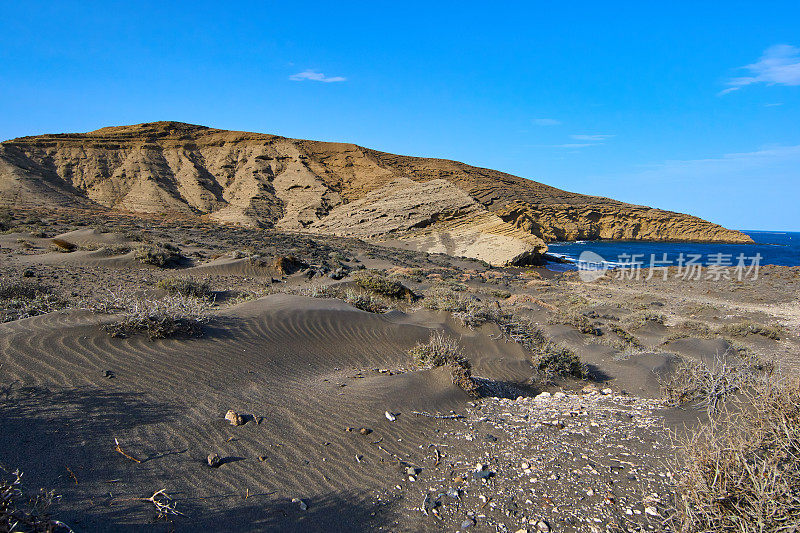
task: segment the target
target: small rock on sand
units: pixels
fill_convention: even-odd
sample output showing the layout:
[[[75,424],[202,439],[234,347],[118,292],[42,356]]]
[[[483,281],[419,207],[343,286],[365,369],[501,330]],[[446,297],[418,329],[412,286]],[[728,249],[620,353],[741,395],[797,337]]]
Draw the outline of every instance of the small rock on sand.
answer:
[[[214,468],[218,467],[221,464],[221,460],[218,454],[214,453],[208,455],[207,459],[207,463],[209,467]]]
[[[291,503],[295,503],[299,505],[298,506],[302,511],[306,511],[308,508],[307,504],[301,499],[299,498],[293,498]]]
[[[233,410],[229,410],[225,415],[225,419],[229,421],[231,425],[236,426],[244,425],[245,421],[244,417],[240,414]]]
[[[396,420],[396,416],[392,413],[388,411],[386,411],[385,414],[386,419],[392,422]]]

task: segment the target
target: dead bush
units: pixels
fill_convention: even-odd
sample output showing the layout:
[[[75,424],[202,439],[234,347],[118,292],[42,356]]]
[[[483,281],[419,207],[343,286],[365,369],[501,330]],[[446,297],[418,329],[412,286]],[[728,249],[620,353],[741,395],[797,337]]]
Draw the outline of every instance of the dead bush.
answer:
[[[67,304],[53,293],[50,288],[36,282],[15,282],[7,280],[0,280],[0,322],[7,322],[47,313],[64,308]]]
[[[611,323],[609,325],[609,329],[618,336],[627,345],[634,348],[643,348],[642,344],[638,340],[638,339],[629,332],[617,324]]]
[[[475,297],[444,287],[434,287],[424,292],[424,298],[422,302],[423,307],[428,309],[454,312],[458,311],[462,312],[466,310],[469,304],[476,301]]]
[[[550,317],[549,322],[552,324],[559,324],[570,325],[576,328],[579,332],[598,336],[602,335],[602,332],[592,320],[582,313],[568,310],[569,311],[559,312]]]
[[[172,277],[160,280],[157,284],[157,287],[166,291],[171,294],[177,294],[184,296],[207,299],[213,295],[210,285],[207,280],[200,280],[190,277]]]
[[[666,322],[666,317],[662,314],[649,311],[640,312],[634,313],[623,318],[622,322],[624,327],[628,329],[634,329],[645,326],[648,323],[654,323],[662,325]]]
[[[134,259],[142,264],[153,265],[163,268],[173,266],[184,259],[178,248],[168,243],[162,243],[157,245],[141,245],[135,250]]]
[[[456,339],[448,336],[442,331],[432,333],[427,343],[419,343],[409,351],[417,366],[424,369],[446,366],[450,368],[453,383],[475,398],[479,396],[479,386],[472,377],[470,363],[464,356]]]
[[[780,340],[781,331],[778,327],[768,326],[749,321],[735,324],[727,324],[719,327],[717,332],[739,337],[744,337],[748,335],[759,335],[774,340]]]
[[[671,374],[662,380],[661,385],[662,393],[668,405],[677,406],[692,402],[705,409],[709,413],[713,413],[719,408],[721,401],[731,394],[755,383],[761,376],[772,373],[773,366],[762,362],[753,356],[743,357],[731,348],[725,354],[717,354],[712,364],[708,365],[702,361],[682,359]]]
[[[181,336],[199,336],[202,332],[202,325],[208,321],[205,312],[208,307],[208,302],[197,298],[176,294],[157,299],[146,298],[123,290],[110,291],[96,303],[91,306],[92,311],[118,315],[119,319],[104,326],[105,330],[113,337],[125,337],[136,334],[146,334],[150,340]]]
[[[539,372],[549,376],[559,376],[564,377],[569,376],[580,379],[586,378],[588,374],[587,366],[582,362],[577,354],[569,348],[560,344],[551,342],[547,342],[536,349],[537,356],[536,365]]]
[[[49,510],[52,504],[58,497],[55,492],[41,490],[33,495],[24,492],[22,486],[22,474],[18,471],[10,473],[0,467],[0,532],[48,532],[59,531],[72,532],[70,528],[64,524],[51,518]]]
[[[418,299],[417,295],[399,281],[391,278],[382,272],[374,270],[361,270],[352,275],[356,284],[360,287],[381,296],[398,299],[404,299],[408,301],[414,301]]]
[[[738,401],[713,415],[698,431],[678,440],[680,453],[676,467],[676,508],[677,528],[686,533],[707,532],[754,533],[799,531],[800,527],[800,388],[797,383],[783,387],[765,379],[742,394]]]

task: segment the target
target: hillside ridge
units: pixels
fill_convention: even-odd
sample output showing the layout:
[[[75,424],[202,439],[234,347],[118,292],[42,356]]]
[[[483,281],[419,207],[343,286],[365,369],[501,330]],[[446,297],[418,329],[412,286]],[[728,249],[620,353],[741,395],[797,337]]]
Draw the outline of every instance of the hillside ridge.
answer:
[[[135,213],[198,216],[211,221],[356,236],[374,220],[395,220],[394,226],[380,225],[382,231],[369,237],[374,240],[401,238],[420,250],[448,248],[497,264],[529,259],[545,252],[547,241],[600,239],[727,242],[752,242],[748,236],[693,216],[574,193],[503,172],[449,160],[396,155],[346,143],[293,139],[269,134],[224,130],[172,121],[108,127],[85,133],[66,133],[22,137],[0,143],[0,207],[56,207],[108,208]],[[370,205],[356,204],[361,222],[352,225],[348,205],[370,197],[384,212],[370,214]],[[424,201],[417,189],[434,180],[444,180],[433,187],[438,202]],[[491,253],[481,254],[477,242],[491,235]],[[464,208],[455,216],[444,212],[458,205]],[[429,220],[422,226],[407,223],[410,219]]]

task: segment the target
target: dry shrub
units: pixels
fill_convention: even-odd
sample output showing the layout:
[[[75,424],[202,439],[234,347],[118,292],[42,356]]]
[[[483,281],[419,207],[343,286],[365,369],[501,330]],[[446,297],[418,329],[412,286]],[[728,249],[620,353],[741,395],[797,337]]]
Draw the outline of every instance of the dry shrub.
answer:
[[[661,389],[668,405],[677,406],[692,402],[712,413],[718,410],[721,401],[729,395],[755,383],[760,377],[773,373],[773,367],[750,355],[743,357],[734,349],[729,349],[724,355],[717,354],[711,366],[702,361],[682,359],[673,372],[661,382]]]
[[[538,358],[536,362],[538,371],[549,376],[570,376],[580,379],[587,378],[588,372],[586,365],[582,362],[577,354],[568,347],[561,344],[550,342],[546,342],[536,350]]]
[[[51,241],[51,249],[54,251],[66,253],[72,252],[77,249],[77,245],[71,242],[58,238],[52,238]]]
[[[58,296],[54,295],[49,287],[35,282],[14,282],[6,280],[0,280],[0,323],[16,320],[47,313],[64,308],[66,304]]]
[[[316,298],[332,298],[341,300],[358,309],[373,313],[383,313],[394,308],[391,302],[377,295],[367,292],[350,289],[343,289],[337,286],[330,287],[320,286],[315,286],[310,288],[282,287],[269,289],[273,293],[277,292],[289,294],[296,294]]]
[[[800,386],[796,383],[785,387],[765,380],[743,394],[735,404],[717,413],[695,433],[684,438],[679,443],[683,462],[676,477],[677,514],[680,530],[688,533],[701,532],[761,533],[799,531],[800,526]]]
[[[0,232],[10,231],[14,226],[14,219],[13,215],[11,211],[7,209],[0,209]]]
[[[538,325],[525,318],[511,317],[497,323],[503,332],[534,354],[534,363],[538,371],[544,376],[550,378],[556,376],[569,376],[581,379],[587,378],[588,369],[576,353],[568,347],[550,340]]]
[[[72,531],[69,527],[58,521],[50,519],[49,509],[54,501],[58,496],[52,491],[41,491],[34,495],[26,494],[22,489],[22,474],[18,471],[9,473],[0,467],[0,532],[37,532]]]
[[[173,277],[160,280],[157,284],[157,287],[166,291],[171,294],[180,294],[178,295],[198,298],[210,298],[212,294],[211,286],[206,279],[200,280],[190,277]]]
[[[644,346],[638,340],[638,339],[626,330],[617,324],[611,323],[609,325],[609,329],[618,336],[627,346],[635,348],[641,348]]]
[[[602,331],[598,328],[596,324],[590,320],[587,316],[580,312],[568,310],[568,311],[559,312],[552,316],[549,321],[552,324],[561,324],[570,325],[576,328],[579,332],[598,336],[602,335]]]
[[[366,290],[385,297],[414,301],[418,299],[417,295],[399,281],[391,278],[382,272],[374,270],[363,270],[353,274],[354,282],[360,287]]]
[[[645,326],[648,323],[655,323],[665,325],[666,317],[662,314],[649,311],[640,312],[634,313],[623,318],[623,326],[629,329],[633,329]]]
[[[473,296],[442,287],[438,287],[427,290],[423,302],[423,306],[429,309],[446,311],[450,312],[466,326],[473,328],[490,322],[499,323],[510,318],[509,314],[502,311],[498,304],[486,304],[481,302]]]
[[[159,299],[152,299],[139,296],[127,291],[121,290],[116,292],[110,291],[97,303],[91,307],[92,311],[120,315],[118,320],[104,326],[107,332],[113,337],[125,337],[136,334],[146,334],[150,340],[181,336],[199,336],[202,332],[202,325],[208,321],[205,312],[208,308],[208,302],[197,298],[175,294]]]
[[[162,243],[157,245],[144,245],[140,246],[135,250],[134,259],[143,264],[153,265],[163,268],[176,265],[184,258],[180,253],[178,248],[168,243]]]
[[[448,336],[442,331],[432,332],[428,343],[419,343],[409,351],[417,366],[425,369],[448,366],[454,383],[474,398],[480,396],[478,383],[472,378],[470,362],[463,355],[457,340]]]
[[[428,309],[455,312],[461,312],[466,311],[468,305],[476,301],[475,297],[444,287],[435,287],[425,291],[422,306]]]
[[[721,333],[739,337],[744,337],[751,334],[756,335],[760,335],[773,340],[780,340],[781,331],[779,328],[756,323],[754,322],[742,322],[735,324],[727,324],[719,327],[718,332]]]

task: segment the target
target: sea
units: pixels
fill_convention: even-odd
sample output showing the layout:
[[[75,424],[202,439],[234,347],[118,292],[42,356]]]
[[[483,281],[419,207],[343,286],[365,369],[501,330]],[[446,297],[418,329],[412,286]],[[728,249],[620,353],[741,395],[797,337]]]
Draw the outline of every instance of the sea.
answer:
[[[739,230],[753,238],[754,244],[732,244],[676,242],[612,241],[590,241],[556,242],[548,244],[549,254],[565,262],[547,262],[547,268],[554,271],[576,270],[582,253],[584,258],[589,257],[596,261],[598,255],[608,268],[622,267],[638,260],[645,269],[655,260],[660,266],[677,266],[694,257],[696,262],[705,266],[713,264],[726,264],[734,267],[741,260],[749,267],[754,261],[761,265],[800,266],[800,232],[757,231]]]

